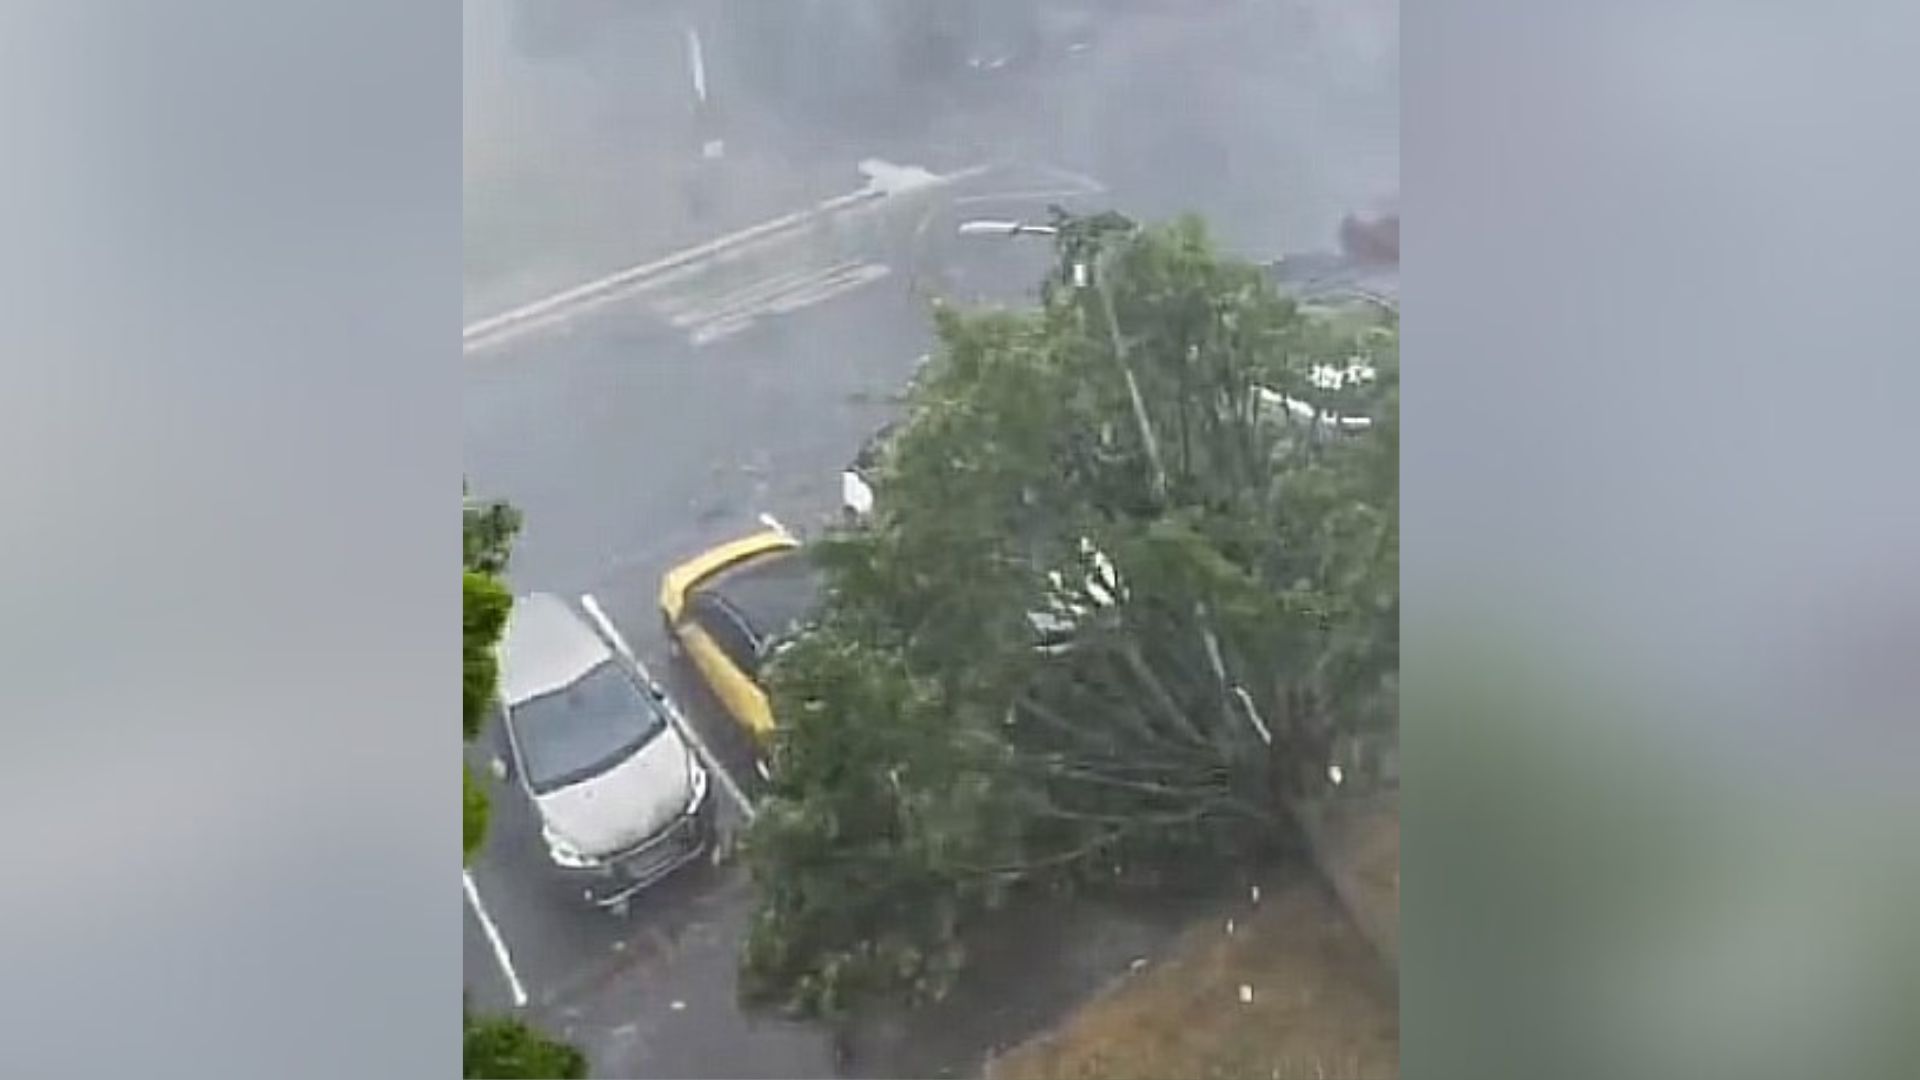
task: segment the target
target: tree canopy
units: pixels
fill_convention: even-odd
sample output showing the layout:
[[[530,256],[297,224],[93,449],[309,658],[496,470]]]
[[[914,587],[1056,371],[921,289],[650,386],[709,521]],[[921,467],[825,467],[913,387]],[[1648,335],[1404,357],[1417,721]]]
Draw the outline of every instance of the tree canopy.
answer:
[[[779,727],[770,793],[746,846],[762,899],[743,960],[747,994],[832,1013],[864,993],[898,989],[938,996],[962,963],[957,928],[1022,885],[1149,871],[1174,856],[1232,856],[1273,837],[1290,799],[1313,797],[1340,746],[1391,737],[1397,721],[1397,321],[1391,313],[1321,313],[1279,294],[1258,267],[1218,255],[1195,220],[1147,229],[1113,215],[1058,219],[1057,265],[1034,312],[936,313],[939,348],[907,395],[906,415],[880,457],[872,519],[816,543],[828,594],[817,625],[771,664],[769,678]]]

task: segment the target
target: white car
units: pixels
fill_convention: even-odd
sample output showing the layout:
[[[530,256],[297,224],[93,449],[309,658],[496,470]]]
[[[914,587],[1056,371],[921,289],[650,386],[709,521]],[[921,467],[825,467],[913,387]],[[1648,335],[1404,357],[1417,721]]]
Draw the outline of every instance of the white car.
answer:
[[[499,649],[505,756],[495,761],[496,772],[511,776],[536,806],[554,872],[593,904],[612,908],[700,855],[711,839],[711,815],[706,812],[708,775],[668,716],[672,707],[659,687],[648,684],[617,660],[605,642],[557,596],[538,592],[515,602]]]

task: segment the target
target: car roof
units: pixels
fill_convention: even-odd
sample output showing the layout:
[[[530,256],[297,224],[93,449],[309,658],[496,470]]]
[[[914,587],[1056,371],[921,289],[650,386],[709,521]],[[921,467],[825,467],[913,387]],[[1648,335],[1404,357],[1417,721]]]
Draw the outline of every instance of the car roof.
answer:
[[[761,553],[721,570],[699,583],[695,591],[716,595],[748,622],[749,628],[761,639],[778,639],[812,616],[817,606],[822,585],[819,570],[803,548],[784,548]]]
[[[515,602],[499,648],[501,693],[510,707],[568,685],[611,657],[607,645],[563,600],[551,593],[532,593]]]

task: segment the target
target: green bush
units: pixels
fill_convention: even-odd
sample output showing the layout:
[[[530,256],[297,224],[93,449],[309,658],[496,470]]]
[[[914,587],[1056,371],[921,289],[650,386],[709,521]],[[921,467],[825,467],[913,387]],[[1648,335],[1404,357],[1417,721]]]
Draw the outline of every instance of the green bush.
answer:
[[[463,575],[463,734],[469,740],[477,734],[497,689],[498,669],[494,649],[502,634],[512,605],[512,595],[497,578],[485,573],[466,571]]]
[[[549,1038],[527,1024],[509,1017],[476,1017],[469,1013],[464,1016],[463,1076],[472,1080],[583,1080],[587,1075],[587,1060],[581,1052],[568,1044]]]

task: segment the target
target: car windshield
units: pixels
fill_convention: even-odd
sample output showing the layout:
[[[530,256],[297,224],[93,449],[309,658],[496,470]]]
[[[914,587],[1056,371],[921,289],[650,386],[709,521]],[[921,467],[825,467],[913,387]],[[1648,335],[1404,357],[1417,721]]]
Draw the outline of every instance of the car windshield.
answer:
[[[821,580],[818,568],[802,549],[790,549],[761,556],[722,572],[705,587],[745,626],[755,643],[760,656],[764,659],[776,645],[793,637],[813,615],[819,603]]]
[[[527,783],[537,793],[544,793],[591,778],[631,756],[663,728],[665,719],[612,662],[603,663],[567,686],[512,707],[510,721]]]

